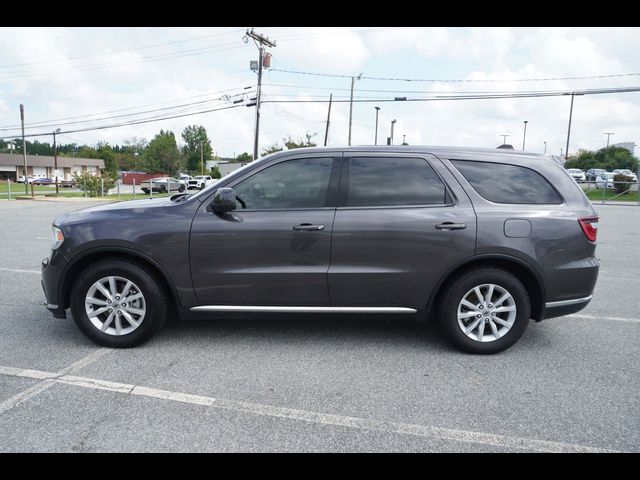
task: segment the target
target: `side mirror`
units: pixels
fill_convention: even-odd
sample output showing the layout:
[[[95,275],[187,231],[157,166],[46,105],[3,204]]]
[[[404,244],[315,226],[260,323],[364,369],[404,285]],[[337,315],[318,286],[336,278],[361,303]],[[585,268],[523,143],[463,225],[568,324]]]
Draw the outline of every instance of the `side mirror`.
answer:
[[[222,187],[216,190],[213,199],[211,203],[207,208],[207,210],[216,213],[223,213],[231,211],[236,209],[236,196],[235,191],[231,188]]]

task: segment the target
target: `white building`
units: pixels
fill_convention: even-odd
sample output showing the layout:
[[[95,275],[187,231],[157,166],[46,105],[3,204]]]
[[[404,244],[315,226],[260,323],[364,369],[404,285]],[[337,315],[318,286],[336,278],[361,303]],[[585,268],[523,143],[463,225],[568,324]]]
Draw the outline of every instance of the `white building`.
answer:
[[[636,144],[633,142],[624,142],[620,143],[617,143],[612,146],[628,149],[627,150],[632,154],[634,154],[634,152]]]
[[[71,180],[73,173],[87,172],[99,175],[104,168],[104,160],[74,157],[57,157],[57,171],[54,169],[55,161],[53,156],[37,155],[27,155],[27,176],[34,176],[54,179],[57,173],[59,180]],[[16,153],[10,154],[4,153],[0,153],[0,179],[5,180],[8,178],[14,181],[20,176],[24,175],[24,161],[22,155]]]
[[[204,162],[208,172],[212,168],[217,165],[222,177],[223,177],[239,168],[246,163],[235,162],[219,161],[212,160]]]

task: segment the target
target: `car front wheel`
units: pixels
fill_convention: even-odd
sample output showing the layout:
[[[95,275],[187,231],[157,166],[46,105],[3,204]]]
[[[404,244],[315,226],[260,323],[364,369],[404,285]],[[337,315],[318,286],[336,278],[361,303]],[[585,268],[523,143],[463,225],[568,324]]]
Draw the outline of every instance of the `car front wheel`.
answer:
[[[517,278],[505,270],[494,268],[479,268],[467,272],[455,278],[450,284],[440,303],[440,322],[447,337],[454,346],[466,352],[480,354],[492,354],[505,350],[515,343],[523,334],[528,324],[530,315],[530,303],[527,290]]]
[[[101,345],[109,347],[122,348],[134,347],[146,341],[158,331],[165,321],[169,307],[167,299],[168,295],[161,280],[139,263],[110,259],[92,264],[79,275],[73,286],[71,293],[71,309],[73,318],[78,327],[88,338]]]

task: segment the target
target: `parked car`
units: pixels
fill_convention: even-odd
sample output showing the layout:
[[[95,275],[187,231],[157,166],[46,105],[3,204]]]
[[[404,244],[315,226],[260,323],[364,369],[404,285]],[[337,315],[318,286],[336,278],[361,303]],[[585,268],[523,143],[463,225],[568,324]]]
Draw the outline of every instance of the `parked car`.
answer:
[[[59,186],[63,188],[75,188],[76,184],[75,178],[74,180],[73,178],[69,180],[60,180],[59,182]]]
[[[586,171],[586,180],[589,181],[596,181],[597,179],[601,174],[606,172],[606,170],[604,169],[599,169],[593,168]]]
[[[199,176],[196,176],[189,180],[187,184],[187,189],[195,189],[193,188],[202,189],[209,185],[214,181],[212,177],[207,175],[203,175]]]
[[[160,177],[145,181],[140,183],[142,191],[149,194],[151,189],[154,192],[163,193],[167,193],[173,191],[183,192],[185,190],[185,186],[176,179],[172,177]]]
[[[596,180],[596,188],[615,189],[614,176],[616,175],[612,172],[608,172],[604,171],[606,172],[601,173],[599,177]]]
[[[193,177],[189,175],[185,174],[180,174],[177,180],[187,188],[188,184],[188,181],[192,179]]]
[[[495,354],[518,341],[531,319],[538,321],[577,312],[590,303],[600,264],[595,255],[598,219],[593,205],[560,164],[542,155],[495,149],[374,146],[294,149],[269,155],[236,170],[198,193],[96,206],[64,214],[54,221],[51,253],[42,263],[42,281],[47,307],[57,318],[64,318],[68,307],[78,328],[94,342],[111,347],[133,347],[155,334],[169,316],[192,317],[250,312],[273,316],[279,313],[410,315],[438,321],[450,341],[463,351]]]
[[[568,172],[573,179],[579,182],[581,181],[585,181],[586,179],[585,173],[581,170],[576,168],[571,168],[567,170],[569,171]]]
[[[637,175],[634,173],[629,169],[616,169],[612,171],[615,174],[621,174],[631,178],[633,182],[637,182]]]
[[[46,185],[54,183],[53,179],[44,177],[42,178],[37,178],[33,179],[31,183],[32,183],[35,185]]]

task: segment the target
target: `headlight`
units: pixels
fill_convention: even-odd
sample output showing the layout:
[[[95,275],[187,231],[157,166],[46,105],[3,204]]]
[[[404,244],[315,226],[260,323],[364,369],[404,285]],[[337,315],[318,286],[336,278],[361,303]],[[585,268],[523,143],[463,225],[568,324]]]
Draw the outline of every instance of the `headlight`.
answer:
[[[58,227],[52,226],[52,249],[55,250],[59,248],[62,244],[64,241],[64,235],[63,233]]]

